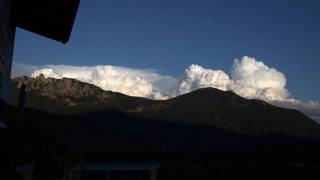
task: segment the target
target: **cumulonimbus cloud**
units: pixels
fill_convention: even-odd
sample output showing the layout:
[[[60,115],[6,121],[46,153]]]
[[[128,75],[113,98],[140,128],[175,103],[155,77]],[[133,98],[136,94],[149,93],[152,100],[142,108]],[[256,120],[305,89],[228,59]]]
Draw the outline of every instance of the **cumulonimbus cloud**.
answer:
[[[198,65],[191,65],[186,69],[184,79],[181,80],[179,92],[182,94],[201,88],[207,87],[211,87],[226,91],[233,91],[239,95],[243,97],[260,99],[268,101],[283,101],[289,98],[289,94],[286,88],[286,79],[283,73],[280,72],[273,68],[270,68],[262,62],[250,57],[245,56],[240,60],[236,59],[233,64],[231,70],[230,76],[221,70],[217,70],[207,69],[202,67]]]
[[[216,70],[206,69],[198,65],[196,65],[192,64],[192,65],[188,67],[185,71],[185,75],[184,79],[180,82],[179,89],[180,94],[184,94],[200,88],[211,87],[226,91],[230,89],[230,84],[231,86],[232,82],[227,74],[220,70]]]
[[[166,99],[173,96],[174,92],[174,88],[173,85],[178,83],[176,78],[159,74],[152,70],[141,70],[108,65],[88,66],[79,66],[57,65],[49,65],[35,71],[31,75],[31,77],[36,77],[42,74],[46,77],[57,78],[57,79],[66,78],[71,78],[79,80],[85,82],[93,84],[105,90],[119,92],[132,96],[136,96],[154,99]]]
[[[109,65],[87,66],[54,65],[40,66],[25,65],[14,63],[12,77],[15,77],[20,74],[36,77],[42,74],[46,77],[59,78],[72,78],[89,83],[93,84],[105,90],[120,92],[128,95],[156,99],[166,99],[190,92],[200,88],[211,87],[226,91],[233,91],[242,97],[258,99],[264,100],[272,104],[283,107],[299,109],[311,117],[320,121],[320,103],[315,101],[309,101],[305,102],[291,98],[286,86],[287,79],[283,73],[273,68],[269,67],[261,61],[245,56],[241,60],[235,59],[229,75],[223,71],[205,68],[199,65],[193,64],[188,67],[182,76],[169,76],[160,74],[156,71],[148,69],[135,69]]]
[[[251,98],[256,98],[265,100],[270,101],[283,101],[288,98],[289,94],[286,88],[286,78],[283,73],[280,72],[273,68],[270,68],[262,62],[255,60],[257,59],[247,57],[243,57],[241,61],[235,60],[231,71],[231,75],[233,82],[231,89],[238,94],[244,97]]]

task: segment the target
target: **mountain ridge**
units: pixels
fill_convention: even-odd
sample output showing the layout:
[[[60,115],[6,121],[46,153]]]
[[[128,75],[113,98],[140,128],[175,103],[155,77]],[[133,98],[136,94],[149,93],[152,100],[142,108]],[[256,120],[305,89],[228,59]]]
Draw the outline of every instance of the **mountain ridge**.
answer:
[[[230,91],[223,91],[212,88],[204,88],[166,100],[152,100],[144,98],[128,96],[123,94],[109,91],[105,91],[94,85],[78,81],[79,80],[65,78],[61,79],[46,78],[42,75],[36,78],[21,77],[13,79],[11,83],[12,94],[11,98],[11,104],[16,105],[19,89],[24,83],[26,86],[26,106],[55,114],[85,114],[99,112],[109,109],[119,110],[131,116],[133,116],[169,122],[206,125],[207,126],[224,129],[228,131],[244,134],[258,134],[274,132],[275,133],[282,133],[294,136],[306,136],[311,137],[320,135],[320,126],[315,122],[302,113],[296,110],[276,107],[260,100],[245,99]]]

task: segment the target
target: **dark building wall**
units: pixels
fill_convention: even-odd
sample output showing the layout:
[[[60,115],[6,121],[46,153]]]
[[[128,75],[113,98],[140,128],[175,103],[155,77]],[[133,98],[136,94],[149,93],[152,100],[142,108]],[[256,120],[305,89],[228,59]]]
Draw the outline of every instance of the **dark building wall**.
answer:
[[[12,14],[11,5],[12,7],[12,1],[10,0],[0,0],[0,97],[7,102],[9,90],[9,82],[11,73],[11,69],[13,52],[15,31],[15,27],[13,23],[11,14]]]

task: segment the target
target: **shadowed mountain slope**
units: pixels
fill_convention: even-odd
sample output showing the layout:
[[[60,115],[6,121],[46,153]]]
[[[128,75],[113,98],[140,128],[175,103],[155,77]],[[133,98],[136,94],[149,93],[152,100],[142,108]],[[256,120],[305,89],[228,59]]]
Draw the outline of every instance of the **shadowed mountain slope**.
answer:
[[[64,115],[75,115],[100,113],[99,119],[103,117],[102,112],[109,109],[119,110],[131,116],[157,121],[173,123],[188,124],[198,125],[221,129],[231,132],[247,135],[262,135],[268,133],[278,133],[292,136],[311,137],[318,137],[320,134],[320,126],[315,122],[297,110],[286,109],[273,106],[263,101],[246,99],[239,96],[232,92],[221,91],[213,88],[205,88],[167,100],[153,100],[137,97],[133,97],[122,94],[104,90],[91,84],[86,83],[73,79],[60,79],[46,78],[40,76],[36,78],[21,77],[11,80],[12,91],[11,104],[16,104],[18,95],[19,88],[24,84],[26,85],[26,106],[32,108],[55,114]]]

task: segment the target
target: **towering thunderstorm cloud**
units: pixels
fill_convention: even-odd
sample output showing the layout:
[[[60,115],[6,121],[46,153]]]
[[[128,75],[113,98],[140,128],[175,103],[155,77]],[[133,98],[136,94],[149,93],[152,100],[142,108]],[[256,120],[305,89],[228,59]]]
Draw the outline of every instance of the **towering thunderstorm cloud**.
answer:
[[[312,101],[305,102],[290,98],[286,85],[287,80],[283,73],[273,68],[269,67],[262,62],[246,56],[240,60],[236,59],[233,64],[229,75],[221,70],[207,69],[198,65],[192,64],[186,69],[184,75],[178,77],[172,76],[162,75],[153,70],[147,69],[137,69],[127,68],[109,65],[91,66],[78,66],[56,65],[50,65],[39,67],[15,63],[13,66],[13,77],[20,75],[27,75],[32,77],[36,77],[42,74],[46,77],[59,78],[72,78],[89,83],[93,84],[105,90],[120,92],[128,95],[156,99],[167,99],[196,90],[200,88],[211,87],[226,91],[233,91],[242,97],[260,99],[275,105],[288,108],[295,108],[304,112],[314,119],[320,120],[320,102]]]
[[[226,91],[230,89],[230,84],[231,86],[232,82],[227,74],[220,70],[216,70],[206,69],[198,65],[196,65],[192,64],[192,65],[188,67],[185,71],[185,77],[181,82],[179,86],[179,90],[180,94],[184,94],[200,88],[211,87]]]
[[[231,69],[231,77],[227,74],[220,70],[216,70],[206,69],[198,65],[191,65],[185,72],[185,78],[181,80],[179,92],[182,94],[201,88],[208,87],[213,87],[221,90],[228,91],[233,91],[239,95],[243,97],[250,98],[255,98],[264,100],[269,101],[282,101],[287,100],[289,94],[286,88],[286,79],[284,74],[274,69],[267,66],[262,62],[257,61],[255,58],[244,57],[240,60],[235,60]]]
[[[287,99],[289,95],[286,88],[286,79],[283,73],[280,72],[273,68],[270,68],[262,62],[256,61],[254,58],[244,57],[241,61],[235,59],[231,72],[231,77],[233,81],[230,90],[232,90],[241,96],[249,98],[257,98],[269,101],[283,101]]]

